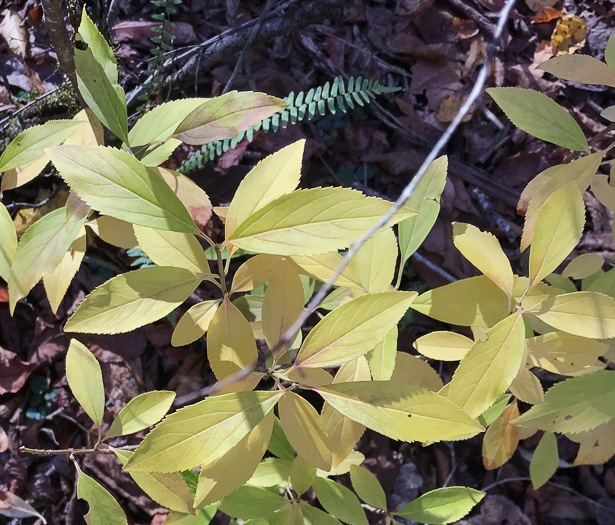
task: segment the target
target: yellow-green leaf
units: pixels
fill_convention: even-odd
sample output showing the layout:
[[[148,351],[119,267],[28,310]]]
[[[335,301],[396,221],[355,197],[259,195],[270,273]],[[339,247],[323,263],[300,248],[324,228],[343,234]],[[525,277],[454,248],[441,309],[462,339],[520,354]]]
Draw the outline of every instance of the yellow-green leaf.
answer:
[[[171,312],[188,298],[201,281],[201,277],[185,269],[168,267],[148,267],[118,275],[98,287],[86,297],[65,325],[65,331],[104,334],[113,334],[127,332],[158,320]]]
[[[530,464],[530,476],[534,490],[538,489],[548,481],[556,471],[559,464],[557,441],[555,434],[551,432],[545,432],[534,452]]]
[[[84,125],[84,121],[68,120],[50,120],[44,124],[30,127],[21,133],[14,139],[8,145],[0,157],[0,172],[5,172],[9,170],[23,166],[33,161],[36,161],[43,156],[46,148],[56,146],[60,144],[76,130]]]
[[[231,303],[229,299],[225,298],[215,313],[209,325],[207,341],[207,352],[211,368],[218,380],[219,380],[255,363],[258,355],[253,332],[248,322],[241,312]]]
[[[194,499],[189,488],[178,472],[166,473],[130,472],[129,474],[144,492],[157,503],[173,511],[185,513],[189,515],[196,514],[193,505]],[[113,451],[124,466],[133,454],[133,452],[119,449]]]
[[[363,289],[367,292],[383,292],[388,291],[391,286],[395,271],[398,252],[397,242],[393,231],[390,227],[379,232],[370,238],[359,250],[351,260],[349,265],[360,280]]]
[[[398,332],[397,325],[385,336],[385,338],[366,354],[368,361],[372,377],[376,381],[382,381],[391,379],[396,363]]]
[[[434,369],[427,363],[418,357],[405,352],[397,352],[395,363],[395,368],[391,377],[392,381],[425,388],[434,392],[439,392],[443,385],[442,380]]]
[[[562,332],[553,332],[527,339],[526,343],[528,350],[528,361],[532,366],[536,366],[557,374],[568,374],[580,371],[589,366],[595,364],[596,360],[608,350],[609,345],[603,342],[573,335]]]
[[[209,275],[210,271],[205,252],[195,236],[191,234],[143,227],[135,224],[134,231],[140,247],[157,266],[170,266],[187,269],[196,274]]]
[[[390,210],[392,203],[375,197],[367,197],[358,191],[346,188],[315,188],[304,190],[298,190],[278,198],[252,214],[240,224],[227,241],[237,247],[248,251],[281,255],[312,255],[344,249],[356,240]],[[408,208],[402,208],[386,226],[390,226],[416,213]]]
[[[576,433],[588,431],[611,420],[615,415],[615,390],[613,386],[615,378],[615,371],[601,370],[557,383],[546,392],[544,402],[531,408],[530,410],[514,420],[513,424],[526,428],[565,433]]]
[[[529,311],[539,319],[550,326],[558,330],[582,337],[597,339],[606,339],[615,337],[615,298],[597,292],[583,291],[563,294],[548,298],[534,307]]]
[[[428,492],[416,499],[410,502],[397,512],[398,515],[409,520],[418,521],[422,523],[435,525],[446,524],[458,521],[470,512],[470,510],[482,500],[486,493],[467,487],[445,487]]]
[[[337,384],[313,389],[337,410],[348,417],[390,438],[407,441],[435,442],[445,440],[465,439],[484,429],[450,400],[423,388],[392,381],[358,382]]]
[[[261,160],[246,176],[240,184],[229,206],[225,225],[226,239],[230,237],[239,225],[253,213],[272,201],[295,190],[299,184],[303,154],[305,146],[305,140],[300,140]]]
[[[464,256],[478,269],[496,284],[508,297],[512,298],[514,282],[514,275],[509,261],[495,236],[488,232],[483,232],[473,225],[461,223],[453,223],[454,244]]]
[[[44,153],[39,157],[21,166],[6,171],[2,178],[0,186],[0,192],[2,192],[20,187],[26,184],[38,176],[48,164],[50,161],[49,157]]]
[[[586,84],[600,84],[615,87],[615,71],[606,64],[598,59],[588,55],[576,54],[565,54],[560,56],[554,57],[539,65],[537,68],[563,79],[579,82]]]
[[[75,397],[84,410],[100,430],[104,414],[105,398],[101,368],[98,362],[90,350],[77,340],[72,339],[66,357],[66,377],[72,392]]]
[[[290,475],[291,482],[293,490],[300,496],[306,492],[311,486],[316,474],[316,466],[306,460],[301,456],[297,456],[292,465]]]
[[[295,361],[294,368],[303,367],[320,367],[336,365],[353,359],[368,352],[392,330],[403,316],[416,296],[416,292],[404,292],[392,291],[362,295],[338,307],[322,319],[312,330],[303,343]]]
[[[589,148],[582,130],[579,125],[569,113],[553,100],[542,93],[529,89],[507,87],[505,88],[488,88],[487,92],[496,102],[515,126],[537,138],[550,142],[565,148],[580,151],[585,151]]]
[[[88,147],[68,146],[47,149],[47,152],[60,174],[78,196],[92,208],[104,214],[129,222],[152,228],[188,233],[200,233],[186,208],[166,183],[151,169],[146,167],[127,152],[100,146]],[[130,201],[130,206],[125,205]]]
[[[304,305],[304,298],[303,287],[295,268],[290,261],[283,259],[279,264],[275,273],[271,278],[267,287],[262,308],[262,327],[266,342],[272,351],[301,313]],[[274,356],[279,359],[282,349],[276,349]]]
[[[187,345],[195,341],[201,337],[206,333],[213,318],[220,304],[220,299],[204,301],[192,306],[179,320],[173,332],[171,342],[172,346],[182,346]]]
[[[222,501],[218,506],[219,510],[232,517],[241,519],[260,518],[265,516],[269,517],[272,513],[288,504],[288,500],[264,488],[256,487],[244,486],[235,491],[225,498]],[[285,523],[290,523],[286,520],[280,521],[275,521],[271,525],[281,525]],[[264,523],[271,523],[273,520],[269,520]],[[295,525],[295,523],[291,523],[288,525]]]
[[[320,503],[327,512],[345,523],[352,525],[368,525],[368,521],[357,497],[347,488],[327,478],[318,477],[314,480],[313,487],[314,491]]]
[[[261,487],[282,487],[286,485],[290,478],[291,468],[292,464],[290,460],[285,460],[273,457],[269,457],[261,461],[250,478],[246,483],[247,485]]]
[[[208,100],[190,113],[177,127],[174,132],[174,137],[189,145],[200,145],[209,143],[219,140],[232,139],[241,132],[269,117],[288,106],[288,103],[280,99],[258,92],[243,92],[231,91],[221,96]]]
[[[200,465],[208,464],[221,457],[230,450],[271,411],[281,396],[281,392],[249,391],[213,396],[193,405],[187,406],[168,416],[150,432],[138,447],[125,468],[128,471],[169,472],[191,469]]]
[[[351,465],[350,470],[350,477],[353,488],[357,494],[364,502],[373,507],[386,510],[387,506],[386,495],[378,479],[368,470],[363,467],[355,465]]]
[[[252,477],[266,450],[271,435],[274,417],[273,412],[269,412],[259,423],[230,450],[223,456],[206,465],[202,466],[199,476],[194,505],[198,508],[222,499],[243,485]]]
[[[566,266],[562,272],[563,277],[574,279],[584,279],[592,275],[601,270],[604,263],[603,257],[597,253],[585,253],[576,257]]]
[[[203,221],[202,217],[208,218],[211,213],[211,204],[208,195],[196,183],[186,176],[173,170],[158,167],[153,169],[171,189],[188,211],[192,217],[201,218],[201,224]]]
[[[461,280],[426,292],[418,296],[412,304],[411,308],[423,314],[443,322],[453,324],[465,326],[490,327],[509,315],[509,302],[506,294],[484,275]]]
[[[612,186],[609,181],[609,176],[597,173],[591,185],[591,189],[596,197],[603,205],[611,210],[615,210],[615,187]]]
[[[538,378],[525,366],[521,366],[518,374],[512,382],[509,388],[511,393],[519,400],[533,405],[542,403],[544,399],[544,391]]]
[[[517,402],[513,401],[488,428],[483,438],[482,453],[484,467],[488,470],[492,470],[498,468],[508,461],[512,456],[516,449],[520,438],[520,428],[509,423],[519,415]]]
[[[303,398],[289,390],[280,400],[278,408],[281,423],[285,434],[293,448],[307,461],[319,468],[326,471],[330,470],[332,459],[328,436],[321,417],[313,406]]]
[[[417,210],[417,215],[406,219],[400,223],[398,228],[400,249],[402,260],[405,263],[424,241],[435,223],[440,209],[440,198],[446,183],[448,160],[446,156],[441,156],[431,164],[410,198],[405,204],[409,207]]]
[[[487,331],[487,341],[476,341],[465,357],[461,361],[451,381],[448,392],[448,398],[460,407],[471,416],[477,417],[492,404],[506,391],[517,374],[523,362],[524,352],[525,327],[520,312],[515,312]]]
[[[53,271],[43,276],[44,287],[53,313],[55,314],[61,303],[72,280],[79,268],[84,257],[87,245],[86,234],[86,230],[83,225],[77,237],[70,246],[67,251]]]
[[[128,403],[115,418],[106,436],[107,439],[112,437],[129,435],[149,427],[161,420],[168,412],[175,398],[175,393],[170,391],[151,391],[139,395],[132,399]]]
[[[17,249],[18,244],[16,232],[14,224],[5,206],[0,201],[0,277],[8,282],[13,259]]]
[[[234,275],[231,288],[231,293],[250,291],[261,286],[266,282],[274,275],[281,260],[279,256],[264,254],[260,254],[250,258],[241,265],[237,270]]]
[[[538,213],[530,251],[529,268],[530,286],[532,286],[553,272],[564,260],[578,243],[582,234],[585,221],[585,207],[582,196],[576,184],[570,183],[556,191],[545,203]]]
[[[86,501],[90,507],[89,512],[83,517],[88,525],[104,525],[108,524],[121,525],[128,525],[126,517],[122,509],[113,496],[97,482],[92,478],[84,473],[78,467],[77,492],[77,497]]]
[[[322,282],[327,282],[333,275],[336,269],[341,263],[343,259],[342,255],[336,252],[332,252],[309,256],[295,256],[291,257],[292,261],[300,268],[300,272]],[[352,266],[347,265],[334,282],[334,286],[357,288],[361,288],[361,283]]]
[[[416,350],[427,358],[444,361],[458,361],[464,358],[474,343],[472,339],[457,333],[445,331],[435,331],[418,338],[413,345]]]
[[[131,223],[117,219],[113,217],[102,215],[87,224],[94,232],[98,236],[104,241],[118,247],[128,249],[136,248],[139,245],[134,233],[133,225]]]

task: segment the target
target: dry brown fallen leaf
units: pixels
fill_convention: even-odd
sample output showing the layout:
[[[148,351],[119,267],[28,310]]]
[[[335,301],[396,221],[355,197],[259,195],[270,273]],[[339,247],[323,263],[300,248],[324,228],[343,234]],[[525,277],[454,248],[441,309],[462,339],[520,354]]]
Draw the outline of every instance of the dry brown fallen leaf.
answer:
[[[26,31],[22,24],[22,20],[18,14],[6,8],[3,12],[4,17],[0,25],[0,34],[8,45],[12,53],[16,55],[22,59],[26,59],[28,41]]]

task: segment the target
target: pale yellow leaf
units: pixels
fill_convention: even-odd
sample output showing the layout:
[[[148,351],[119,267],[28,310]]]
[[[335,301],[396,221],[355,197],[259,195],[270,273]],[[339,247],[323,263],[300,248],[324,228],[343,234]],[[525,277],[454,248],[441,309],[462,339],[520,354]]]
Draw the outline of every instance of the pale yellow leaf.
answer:
[[[133,226],[131,223],[117,219],[113,217],[103,215],[92,221],[87,225],[104,241],[115,246],[126,249],[137,248],[138,242],[135,236]]]
[[[417,351],[426,357],[437,360],[446,361],[459,361],[466,355],[474,343],[473,340],[460,334],[444,331],[435,331],[418,338],[413,345]]]
[[[92,146],[104,144],[104,132],[102,124],[94,114],[89,109],[85,109],[78,112],[73,118],[74,121],[84,123],[84,125],[79,127],[64,141],[64,145]]]
[[[17,235],[16,233],[15,226],[8,211],[2,202],[0,202],[0,277],[8,282],[13,259],[18,245]]]
[[[453,223],[454,244],[464,256],[478,269],[490,279],[511,299],[513,291],[514,279],[513,272],[508,259],[495,236],[488,232],[483,232],[473,225],[461,223]]]
[[[301,368],[299,369],[291,370],[281,375],[289,380],[303,385],[316,386],[321,386],[331,384],[333,377],[329,372],[321,368]]]
[[[513,380],[517,375],[524,356],[524,345],[525,329],[521,312],[515,312],[498,323],[487,332],[489,337],[487,341],[477,341],[461,361],[451,381],[447,397],[467,412],[470,416],[477,417],[498,399],[508,388]]]
[[[245,261],[237,270],[234,275],[231,288],[231,293],[250,291],[261,286],[271,278],[277,270],[281,257],[274,255],[258,254]]]
[[[220,303],[219,299],[204,301],[192,306],[179,320],[173,332],[171,342],[172,346],[182,346],[187,345],[195,341],[204,335],[207,331]]]
[[[443,386],[442,380],[431,366],[420,358],[405,352],[397,352],[395,364],[395,368],[391,377],[391,381],[399,382],[404,384],[422,387],[437,393]]]
[[[342,255],[336,252],[307,256],[294,256],[290,259],[300,268],[300,272],[322,282],[327,282],[332,276],[337,267],[340,265],[343,259]],[[334,282],[334,286],[356,288],[361,286],[361,282],[359,277],[355,272],[352,266],[347,265],[339,276]]]
[[[597,253],[585,253],[576,257],[566,266],[562,272],[563,277],[574,279],[584,279],[592,275],[601,270],[604,263],[603,257]]]
[[[542,280],[556,269],[578,243],[582,234],[585,221],[585,207],[582,196],[575,183],[570,183],[559,189],[549,197],[539,212],[537,217],[530,251],[529,266],[530,287]]]
[[[303,398],[291,391],[287,391],[284,396],[280,399],[278,407],[280,420],[286,436],[298,455],[322,470],[327,470],[331,468],[332,457],[329,442],[329,438],[321,417],[313,406]]]
[[[514,401],[506,407],[502,413],[488,428],[483,438],[482,453],[484,465],[487,470],[492,470],[501,466],[511,458],[517,447],[520,437],[520,428],[510,424],[510,421],[518,416],[519,412],[516,401]]]
[[[175,398],[175,392],[169,391],[150,391],[138,395],[129,401],[122,409],[113,421],[106,435],[105,439],[120,436],[124,436],[138,432],[159,422],[168,412]]]
[[[40,174],[50,161],[49,157],[45,153],[38,158],[31,161],[23,165],[6,171],[3,176],[0,187],[0,191],[2,192],[20,187],[26,184],[35,178]]]
[[[158,167],[153,169],[167,184],[193,217],[197,216],[203,212],[207,213],[211,205],[208,195],[196,183],[186,176],[173,170]]]
[[[589,465],[599,465],[608,461],[615,453],[615,419],[598,426],[589,432],[585,432],[567,435],[568,438],[575,442],[581,444],[572,466]]]
[[[367,292],[381,292],[388,291],[391,285],[395,272],[398,250],[397,242],[394,234],[392,228],[387,228],[371,237],[359,250],[351,260],[348,265],[361,282],[363,290]]]
[[[375,381],[390,380],[396,365],[396,360],[398,341],[398,329],[396,325],[385,337],[381,342],[377,343],[375,347],[366,354],[369,363],[369,367],[372,377]]]

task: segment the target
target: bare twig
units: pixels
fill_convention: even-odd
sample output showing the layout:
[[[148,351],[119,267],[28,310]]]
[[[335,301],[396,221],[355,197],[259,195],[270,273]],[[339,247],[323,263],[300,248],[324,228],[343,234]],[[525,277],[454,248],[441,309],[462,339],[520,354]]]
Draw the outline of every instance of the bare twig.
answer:
[[[0,133],[7,127],[10,120],[15,118],[32,106],[37,104],[37,103],[55,93],[64,87],[65,83],[64,81],[63,83],[53,89],[42,94],[29,102],[17,110],[11,113],[6,117],[0,120]]]

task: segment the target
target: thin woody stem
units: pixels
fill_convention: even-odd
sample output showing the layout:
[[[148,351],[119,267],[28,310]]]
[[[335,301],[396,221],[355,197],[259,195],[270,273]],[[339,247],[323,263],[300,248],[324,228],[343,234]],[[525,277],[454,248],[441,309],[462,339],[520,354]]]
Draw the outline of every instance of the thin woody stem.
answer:
[[[98,454],[109,454],[114,453],[115,450],[132,450],[136,449],[138,445],[129,445],[121,447],[111,447],[107,445],[103,447],[84,449],[76,449],[72,448],[55,450],[53,449],[37,449],[25,447],[23,446],[19,448],[20,452],[43,456],[64,455],[75,455]]]

